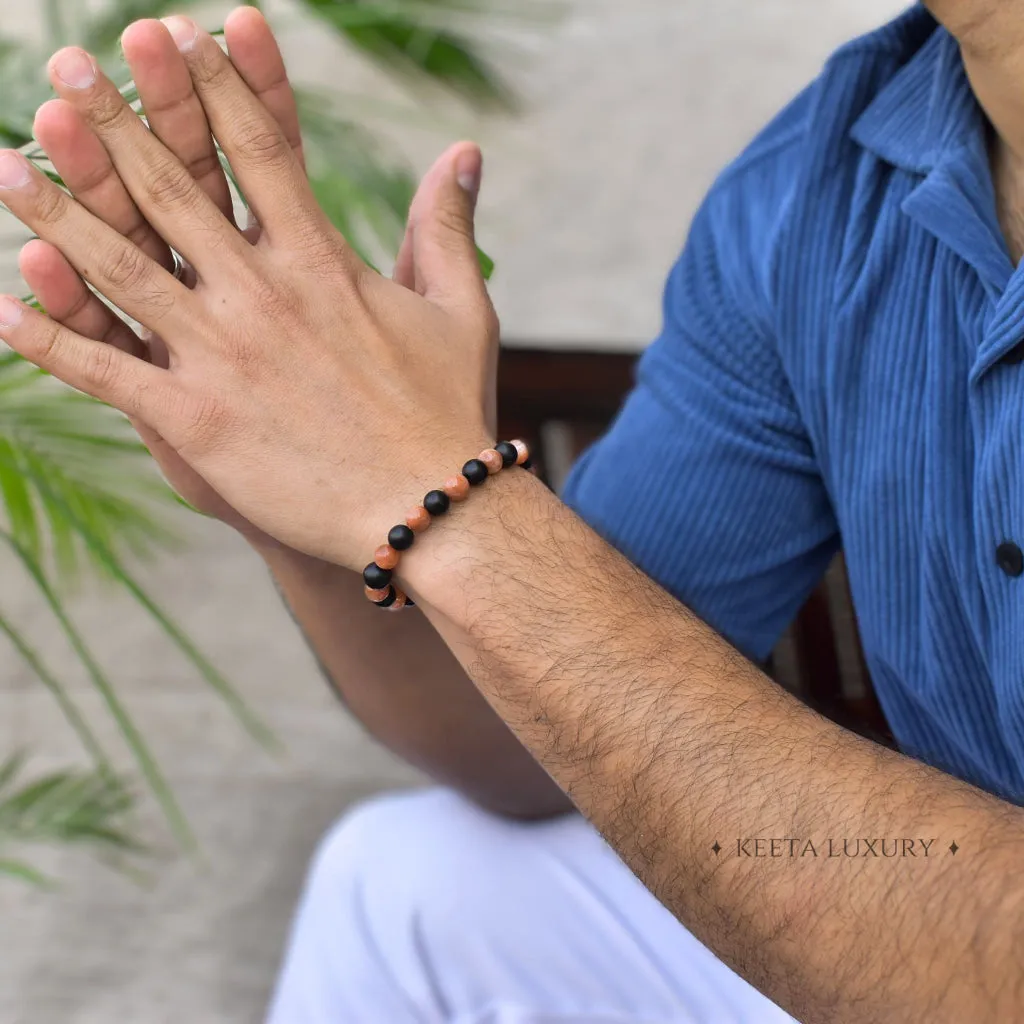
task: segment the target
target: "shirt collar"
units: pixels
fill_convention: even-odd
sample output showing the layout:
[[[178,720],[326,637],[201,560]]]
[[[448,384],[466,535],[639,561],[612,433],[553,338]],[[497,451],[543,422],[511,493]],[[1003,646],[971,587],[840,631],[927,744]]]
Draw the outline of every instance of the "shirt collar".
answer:
[[[896,167],[919,174],[928,174],[951,152],[965,148],[985,150],[985,118],[969,84],[957,42],[943,27],[937,26],[917,52],[884,87],[850,130],[854,141]]]

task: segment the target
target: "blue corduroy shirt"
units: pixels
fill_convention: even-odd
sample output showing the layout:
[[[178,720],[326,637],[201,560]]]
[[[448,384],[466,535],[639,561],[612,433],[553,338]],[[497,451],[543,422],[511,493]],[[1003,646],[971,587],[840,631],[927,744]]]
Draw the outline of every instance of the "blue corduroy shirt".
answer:
[[[1015,270],[999,228],[988,156],[988,124],[970,89],[956,42],[920,5],[885,27],[838,50],[818,77],[721,176],[695,218],[686,247],[666,286],[663,332],[641,359],[637,386],[609,433],[580,460],[567,485],[566,499],[599,532],[750,657],[764,659],[842,546],[868,666],[893,732],[905,752],[1017,802],[1024,802],[1024,445],[1024,267]]]

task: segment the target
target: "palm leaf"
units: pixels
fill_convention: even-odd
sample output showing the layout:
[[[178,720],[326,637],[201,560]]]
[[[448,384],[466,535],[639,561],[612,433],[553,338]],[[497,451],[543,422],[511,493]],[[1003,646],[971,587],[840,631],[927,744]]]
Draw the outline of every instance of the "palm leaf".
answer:
[[[43,559],[42,538],[46,537],[60,577],[68,582],[76,577],[85,559],[93,571],[103,572],[106,564],[90,556],[90,548],[77,537],[75,523],[82,523],[106,545],[146,559],[176,546],[177,536],[170,526],[171,494],[155,472],[147,452],[123,416],[53,381],[10,352],[0,362],[0,493],[10,532],[21,548],[37,561]]]
[[[47,552],[40,539],[44,533],[59,573],[68,580],[83,555],[95,570],[131,593],[196,667],[255,737],[270,748],[274,738],[222,676],[122,566],[115,550],[149,553],[166,542],[170,535],[150,514],[146,504],[168,500],[170,493],[156,478],[143,447],[127,432],[125,420],[112,410],[65,389],[8,353],[0,361],[0,491],[10,531],[0,530],[0,537],[26,568],[105,703],[180,844],[194,849],[191,831],[149,747],[71,619],[60,597],[49,581],[43,560]],[[106,756],[80,711],[40,657],[6,618],[0,616],[0,629],[52,694],[96,764],[106,765]],[[10,862],[4,870],[25,877],[24,866]]]
[[[0,530],[0,538],[19,559],[44,598],[66,638],[82,664],[116,724],[177,839],[186,848],[195,849],[195,842],[186,819],[154,756],[131,716],[121,701],[111,681],[99,665],[81,634],[73,624],[63,603],[46,578],[40,566],[20,548],[10,535]]]
[[[0,858],[0,876],[4,876],[27,883],[41,889],[51,889],[56,888],[55,881],[23,862],[4,858]]]
[[[467,36],[443,25],[433,14],[444,11],[448,4],[420,0],[414,3],[389,3],[378,0],[301,0],[302,6],[329,24],[352,45],[386,69],[415,81],[429,81],[446,88],[477,109],[515,110],[515,93],[497,70],[483,55],[478,44]]]
[[[0,630],[41,682],[52,694],[67,721],[78,737],[84,749],[98,768],[105,769],[108,763],[107,755],[84,716],[63,685],[48,668],[38,652],[4,616],[0,614]]]
[[[126,826],[135,803],[134,795],[122,779],[105,770],[89,772],[71,771],[52,773],[27,784],[20,784],[25,758],[15,754],[0,765],[0,851],[11,845],[52,843],[85,845],[103,854],[138,854],[145,850],[131,835]],[[23,861],[3,854],[0,858],[0,874],[37,886],[52,887],[52,881]]]

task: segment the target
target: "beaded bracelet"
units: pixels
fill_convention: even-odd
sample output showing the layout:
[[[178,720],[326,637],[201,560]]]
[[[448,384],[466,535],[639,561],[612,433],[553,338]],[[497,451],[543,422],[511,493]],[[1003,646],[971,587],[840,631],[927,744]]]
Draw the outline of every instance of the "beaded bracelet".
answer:
[[[427,529],[434,518],[446,514],[453,503],[467,499],[471,487],[481,485],[490,477],[514,465],[530,468],[528,446],[522,441],[501,442],[463,465],[461,473],[448,478],[441,489],[429,491],[422,504],[414,507],[407,513],[404,523],[393,527],[388,535],[387,543],[378,548],[371,563],[364,569],[363,576],[366,598],[379,607],[393,612],[415,605],[406,594],[392,583],[393,574],[401,559],[401,553],[411,548],[417,535]]]

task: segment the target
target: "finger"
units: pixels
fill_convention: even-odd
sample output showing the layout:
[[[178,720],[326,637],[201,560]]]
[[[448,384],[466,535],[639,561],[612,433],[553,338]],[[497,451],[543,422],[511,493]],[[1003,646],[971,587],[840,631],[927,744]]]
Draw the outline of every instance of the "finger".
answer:
[[[414,261],[415,237],[415,225],[410,218],[397,258],[393,273],[393,280],[397,283],[410,290],[416,290],[416,279]]]
[[[223,28],[230,58],[236,69],[255,97],[273,116],[303,169],[305,162],[297,103],[278,44],[264,16],[256,7],[239,7],[229,15]]]
[[[148,359],[148,349],[132,329],[92,292],[64,256],[53,245],[36,238],[24,245],[19,258],[19,269],[29,287],[49,316],[72,331],[87,338],[111,344],[138,358]]]
[[[94,59],[79,48],[70,47],[58,52],[50,61],[50,79],[58,94],[76,108],[108,152],[116,171],[148,221],[166,241],[195,267],[201,278],[214,277],[231,267],[251,253],[250,247],[183,166],[142,122],[107,77],[100,72]]]
[[[22,275],[51,318],[70,330],[87,338],[111,345],[133,356],[163,368],[167,367],[166,350],[161,350],[164,361],[153,358],[155,346],[145,344],[132,329],[92,293],[59,251],[48,243],[35,239],[24,245],[20,256],[19,264]],[[145,445],[155,454],[165,446],[159,434],[136,416],[130,416],[131,422]]]
[[[410,212],[412,264],[416,290],[439,305],[451,308],[472,309],[489,308],[489,301],[476,247],[474,217],[482,174],[482,158],[479,148],[471,143],[460,143],[447,150],[426,175],[414,200]]]
[[[97,218],[51,181],[17,151],[0,151],[0,198],[10,211],[35,234],[60,250],[80,275],[131,317],[156,331],[165,325],[178,332],[194,320],[196,299],[193,293],[114,229]],[[236,231],[231,232],[243,244],[247,244]]]
[[[273,244],[299,248],[310,239],[310,225],[326,226],[326,219],[316,202],[307,178],[290,143],[269,111],[258,101],[213,37],[201,29],[190,19],[176,16],[164,19],[185,59],[213,129],[263,230]]]
[[[74,388],[158,427],[175,393],[171,374],[105,343],[85,338],[10,296],[0,296],[0,339],[28,360]]]
[[[173,264],[170,250],[148,223],[121,181],[106,150],[75,108],[62,99],[47,101],[37,112],[34,124],[34,135],[68,188],[81,204],[135,244],[150,257],[169,269]]]
[[[123,52],[139,94],[150,128],[184,167],[229,221],[234,222],[232,196],[212,136],[205,112],[194,90],[188,70],[165,26],[157,19],[146,19],[133,24],[122,34],[121,43]]]

